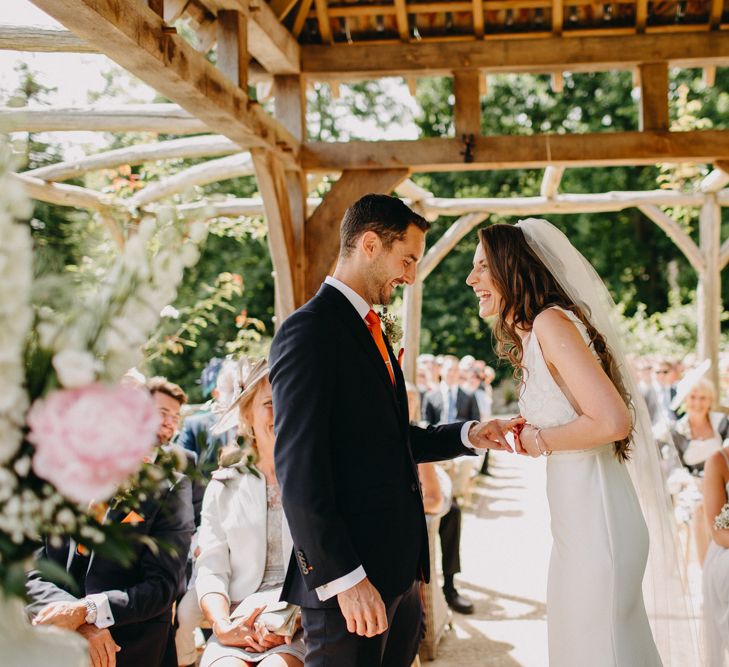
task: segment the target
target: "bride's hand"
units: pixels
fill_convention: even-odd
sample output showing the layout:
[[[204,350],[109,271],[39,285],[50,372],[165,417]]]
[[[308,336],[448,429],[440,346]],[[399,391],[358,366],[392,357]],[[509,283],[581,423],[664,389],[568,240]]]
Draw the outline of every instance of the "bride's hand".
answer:
[[[516,438],[517,448],[517,452],[536,458],[542,456],[536,439],[537,429],[530,424],[526,424]]]

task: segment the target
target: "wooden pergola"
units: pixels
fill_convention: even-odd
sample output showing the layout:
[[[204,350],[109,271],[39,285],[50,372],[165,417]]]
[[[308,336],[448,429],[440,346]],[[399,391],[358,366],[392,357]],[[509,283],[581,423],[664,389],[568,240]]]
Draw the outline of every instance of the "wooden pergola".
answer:
[[[95,210],[120,244],[125,240],[115,211],[133,215],[190,186],[255,173],[261,200],[231,200],[209,203],[210,215],[265,215],[276,282],[276,310],[278,322],[312,295],[336,260],[339,222],[348,204],[367,192],[397,192],[428,217],[453,216],[456,222],[430,250],[420,266],[417,283],[406,290],[406,375],[414,376],[424,280],[456,243],[491,213],[520,215],[612,211],[636,206],[671,237],[697,272],[699,293],[700,356],[710,358],[717,380],[721,304],[719,275],[729,261],[729,241],[720,242],[721,207],[729,205],[729,130],[678,132],[669,130],[668,85],[669,67],[703,68],[706,85],[712,86],[717,67],[729,65],[729,0],[629,0],[623,3],[582,0],[184,0],[32,0],[69,30],[45,30],[0,26],[0,48],[37,51],[101,52],[175,103],[142,108],[45,110],[0,109],[0,119],[17,131],[66,130],[145,130],[177,134],[217,133],[119,149],[17,175],[34,198]],[[550,73],[555,93],[562,91],[563,73],[628,69],[639,89],[640,125],[638,131],[583,134],[536,134],[529,136],[481,136],[481,99],[490,73]],[[339,83],[390,76],[403,77],[412,87],[419,76],[453,76],[455,99],[455,136],[408,141],[312,142],[306,138],[306,86],[313,82]],[[663,190],[572,195],[558,193],[565,168],[672,163],[712,164],[714,168],[694,193]],[[416,172],[544,167],[540,197],[504,199],[442,200],[408,180]],[[93,169],[184,157],[212,159],[148,186],[125,201],[61,182]],[[700,207],[700,240],[697,245],[661,208],[676,205]],[[269,86],[275,109],[270,114],[248,94],[252,84]],[[318,173],[338,178],[322,200],[308,196]],[[195,33],[191,41],[177,31],[181,20]],[[179,208],[194,215],[195,204]]]

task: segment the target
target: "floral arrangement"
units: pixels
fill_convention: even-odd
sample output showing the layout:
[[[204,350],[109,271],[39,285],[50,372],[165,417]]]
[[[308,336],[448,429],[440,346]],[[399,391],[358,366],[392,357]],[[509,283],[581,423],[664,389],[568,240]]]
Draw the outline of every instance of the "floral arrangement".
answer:
[[[386,306],[382,310],[380,313],[380,317],[384,330],[386,336],[389,341],[391,346],[396,353],[400,346],[403,335],[403,330],[399,318],[389,312]]]
[[[91,502],[135,507],[159,487],[159,482],[178,465],[173,454],[158,455],[154,465],[141,462],[155,447],[158,419],[152,398],[144,391],[119,383],[126,371],[141,361],[143,344],[159,320],[160,311],[174,299],[185,268],[195,263],[208,229],[200,222],[183,227],[170,214],[144,219],[132,230],[119,257],[91,290],[64,274],[33,283],[33,243],[27,224],[20,221],[30,217],[32,207],[8,173],[11,157],[8,146],[0,141],[0,284],[5,292],[0,302],[0,376],[4,390],[0,395],[0,593],[23,595],[25,573],[32,564],[53,577],[51,563],[33,563],[33,553],[43,535],[57,545],[67,535],[83,546],[124,561],[131,553],[130,545],[121,538],[120,527],[98,522],[89,511]]]
[[[729,529],[729,502],[722,507],[722,508],[719,514],[715,517],[714,522],[714,526],[718,529],[722,530]]]

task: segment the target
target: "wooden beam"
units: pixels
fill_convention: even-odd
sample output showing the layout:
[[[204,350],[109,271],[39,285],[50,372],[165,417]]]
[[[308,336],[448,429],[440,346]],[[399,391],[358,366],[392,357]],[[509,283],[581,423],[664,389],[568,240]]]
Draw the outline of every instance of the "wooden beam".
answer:
[[[540,189],[541,196],[552,200],[557,194],[561,180],[565,170],[565,167],[550,166],[545,169]]]
[[[251,3],[248,26],[248,46],[251,54],[270,74],[294,74],[299,72],[301,56],[300,47],[293,35],[285,28],[267,2],[259,0]],[[225,0],[225,5],[230,9],[243,8],[246,4],[240,0]],[[221,5],[223,0],[217,0]]]
[[[130,3],[119,0],[32,0],[35,4],[80,36],[97,45],[100,50],[120,65],[170,99],[177,103],[212,129],[218,131],[243,146],[256,146],[270,150],[290,164],[294,164],[299,145],[287,131],[270,117],[257,104],[250,104],[246,92],[232,84],[210,63],[178,34],[169,34],[162,18],[140,3]]]
[[[648,15],[648,0],[636,0],[635,11],[635,25],[637,33],[644,33],[646,28]]]
[[[267,237],[275,275],[276,304],[276,328],[296,309],[296,289],[294,268],[297,261],[295,244],[285,171],[281,162],[269,152],[254,149],[252,156],[259,188],[263,202],[268,231]]]
[[[665,131],[669,129],[668,90],[668,63],[642,63],[638,67],[640,82],[640,102],[639,125],[640,130]]]
[[[218,13],[217,28],[217,65],[221,72],[235,85],[247,92],[248,82],[247,77],[249,59],[247,41],[248,37],[247,32],[248,17],[246,13],[229,10],[224,10]]]
[[[254,171],[250,155],[246,153],[239,153],[233,155],[203,162],[153,182],[137,192],[128,201],[128,206],[135,209],[144,207],[151,203],[188,190],[194,187],[227,180],[243,176],[253,175]]]
[[[292,26],[292,33],[295,38],[298,38],[304,26],[310,9],[313,3],[313,0],[302,0]]]
[[[220,135],[203,135],[199,136],[145,144],[138,144],[95,154],[79,159],[65,161],[27,171],[22,173],[47,181],[62,181],[77,177],[87,172],[117,167],[121,165],[136,165],[160,160],[214,157],[238,152],[240,148],[236,143]]]
[[[40,132],[47,131],[91,131],[114,132],[151,132],[177,134],[187,134],[205,132],[207,128],[206,124],[175,104],[140,104],[105,108],[87,107],[55,108],[0,107],[0,126],[6,131]]]
[[[699,221],[700,249],[705,262],[705,268],[700,274],[697,292],[698,312],[698,355],[700,360],[709,359],[712,364],[707,376],[713,381],[715,387],[719,387],[719,350],[720,346],[722,305],[721,300],[721,278],[720,255],[721,233],[721,211],[714,194],[708,194],[700,212]]]
[[[669,34],[576,37],[550,37],[535,39],[499,39],[475,40],[449,43],[446,49],[440,42],[326,46],[312,45],[302,47],[302,69],[313,81],[334,77],[373,78],[411,73],[419,76],[446,75],[457,69],[478,69],[488,72],[594,71],[632,68],[643,62],[666,62],[678,67],[700,67],[708,64],[729,65],[729,31],[685,33],[679,39]]]
[[[348,170],[408,168],[415,172],[493,169],[542,168],[550,165],[570,167],[606,166],[654,164],[658,162],[692,162],[709,163],[729,156],[729,131],[708,130],[688,132],[613,132],[557,135],[505,136],[476,137],[469,155],[466,154],[464,143],[457,139],[428,138],[415,141],[345,142],[315,142],[302,145],[302,165],[305,170],[331,172]]]
[[[564,9],[563,0],[552,0],[551,13],[552,11],[552,33],[556,36],[562,35],[564,24]]]
[[[699,186],[699,190],[704,193],[717,192],[728,185],[729,185],[729,161],[717,161],[714,166],[717,167],[703,179]]]
[[[405,0],[394,0],[396,22],[400,38],[403,42],[407,42],[409,39],[409,30],[408,17]]]
[[[710,10],[709,25],[712,30],[716,30],[720,28],[721,21],[724,9],[724,0],[711,0],[710,5]]]
[[[283,21],[294,8],[299,0],[271,0],[270,6],[279,21]]]
[[[164,9],[163,16],[166,23],[172,24],[180,18],[191,0],[164,0]]]
[[[97,53],[98,49],[68,30],[57,28],[30,26],[18,26],[10,24],[0,24],[0,50],[6,50],[32,52],[60,52],[83,53]]]
[[[457,138],[480,135],[481,120],[480,85],[481,73],[477,70],[455,70],[454,75],[454,91],[455,97],[454,118],[455,134]]]
[[[470,213],[463,216],[456,220],[436,242],[426,254],[422,261],[419,263],[417,272],[418,280],[424,281],[429,275],[450,252],[466,234],[488,217],[488,213],[483,212],[481,213]]]
[[[484,5],[483,0],[472,0],[473,25],[474,29],[474,34],[478,39],[483,38],[485,33],[484,10]]]
[[[306,222],[306,287],[307,297],[314,294],[336,260],[339,248],[339,225],[346,209],[359,198],[369,193],[389,193],[410,175],[405,168],[387,170],[345,171],[326,196],[321,204]]]
[[[316,15],[321,38],[324,44],[332,44],[333,40],[330,23],[327,0],[315,0]]]
[[[639,209],[662,229],[683,253],[689,262],[700,276],[706,270],[706,263],[703,252],[676,221],[656,206],[651,205],[639,206]]]
[[[562,72],[552,72],[550,76],[550,83],[552,91],[557,94],[561,94],[564,90],[564,76]]]
[[[729,263],[729,239],[725,239],[725,240],[720,247],[719,262],[719,267],[722,271]]]
[[[716,77],[716,66],[707,66],[702,69],[702,82],[705,87],[712,87],[715,85]]]

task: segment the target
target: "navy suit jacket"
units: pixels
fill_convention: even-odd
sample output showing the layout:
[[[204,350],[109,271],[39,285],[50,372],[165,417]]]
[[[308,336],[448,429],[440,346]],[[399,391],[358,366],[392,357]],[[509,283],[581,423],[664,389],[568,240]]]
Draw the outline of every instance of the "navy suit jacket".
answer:
[[[28,575],[26,589],[30,602],[26,610],[32,617],[50,602],[75,600],[88,594],[105,593],[109,600],[115,624],[108,629],[121,649],[116,658],[118,667],[137,667],[141,665],[173,667],[177,665],[172,624],[172,604],[185,589],[185,567],[194,527],[190,479],[180,475],[174,485],[166,484],[166,490],[159,500],[143,502],[137,512],[145,520],[135,525],[122,523],[125,530],[157,540],[159,544],[158,554],[153,553],[142,541],[130,540],[135,552],[132,565],[126,568],[118,562],[100,557],[93,553],[89,556],[78,555],[67,539],[58,547],[53,547],[47,540],[36,555],[38,559],[48,559],[66,569],[75,581],[77,590],[72,593],[70,588],[44,580],[36,570]],[[121,524],[124,518],[121,510],[110,510],[107,521]]]
[[[427,534],[416,462],[443,460],[471,453],[460,441],[460,425],[420,428],[409,424],[404,378],[391,350],[389,354],[396,378],[394,386],[367,326],[346,297],[335,288],[324,283],[317,295],[284,322],[274,339],[270,354],[270,379],[273,390],[276,441],[275,462],[284,508],[295,546],[284,584],[283,599],[311,608],[337,607],[336,597],[320,603],[315,589],[355,570],[360,564],[386,602],[408,589],[417,578],[429,579]]]

